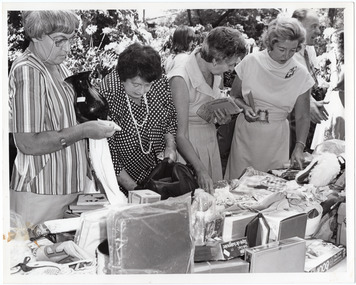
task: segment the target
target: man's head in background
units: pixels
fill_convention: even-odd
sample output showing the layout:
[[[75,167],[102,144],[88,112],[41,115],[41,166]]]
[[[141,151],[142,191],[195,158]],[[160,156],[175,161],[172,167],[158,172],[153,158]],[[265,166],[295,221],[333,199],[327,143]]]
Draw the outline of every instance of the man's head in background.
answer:
[[[319,19],[317,15],[314,10],[308,9],[298,9],[293,12],[293,13],[292,17],[298,19],[306,30],[306,45],[313,45],[315,44],[315,40],[320,34],[321,33],[319,27]]]

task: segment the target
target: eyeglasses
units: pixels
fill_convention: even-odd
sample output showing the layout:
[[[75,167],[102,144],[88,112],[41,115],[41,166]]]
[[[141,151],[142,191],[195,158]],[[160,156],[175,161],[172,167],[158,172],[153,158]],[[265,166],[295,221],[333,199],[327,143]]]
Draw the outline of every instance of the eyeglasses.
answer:
[[[69,38],[55,39],[53,38],[49,35],[47,35],[54,43],[56,47],[62,47],[68,43],[69,43],[69,45],[73,44],[75,41],[75,37]]]

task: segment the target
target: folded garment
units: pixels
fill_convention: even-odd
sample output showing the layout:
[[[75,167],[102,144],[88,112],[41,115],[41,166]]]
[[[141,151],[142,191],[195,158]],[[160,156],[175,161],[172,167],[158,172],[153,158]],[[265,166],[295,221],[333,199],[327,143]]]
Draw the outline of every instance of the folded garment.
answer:
[[[128,204],[127,198],[120,189],[116,177],[108,144],[107,138],[99,140],[89,139],[89,143],[90,155],[93,167],[97,176],[101,183],[104,189],[110,204]]]

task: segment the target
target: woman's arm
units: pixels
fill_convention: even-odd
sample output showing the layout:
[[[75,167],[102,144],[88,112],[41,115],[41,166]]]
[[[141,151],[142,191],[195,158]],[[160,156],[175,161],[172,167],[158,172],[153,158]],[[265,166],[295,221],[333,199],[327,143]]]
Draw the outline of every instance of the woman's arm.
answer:
[[[138,186],[137,184],[126,171],[125,169],[122,169],[120,173],[117,175],[117,179],[118,183],[128,191],[133,190]]]
[[[169,133],[168,133],[164,135],[165,139],[165,144],[164,157],[168,157],[170,160],[175,161],[176,161],[177,157],[176,152],[176,143],[175,139],[173,135]]]
[[[297,163],[300,169],[304,168],[303,167],[303,154],[309,130],[310,124],[310,113],[306,110],[310,110],[310,89],[298,97],[295,106],[296,133],[296,142],[294,150],[292,154],[291,159],[292,165]]]
[[[258,117],[253,108],[247,104],[246,103],[243,98],[242,91],[242,81],[239,77],[237,74],[233,82],[231,92],[231,97],[233,97],[236,104],[243,110],[245,117],[248,122],[252,122],[256,121]]]
[[[177,137],[177,141],[178,149],[180,153],[184,158],[188,162],[193,166],[197,175],[199,187],[204,189],[209,192],[213,192],[213,182],[206,169],[202,162],[201,162],[194,149],[193,146],[189,140],[189,128],[188,124],[189,116],[188,114],[189,110],[189,95],[188,88],[183,78],[179,77],[174,77],[170,79],[170,83],[173,99],[177,112],[178,122]]]
[[[84,123],[60,130],[61,131],[50,131],[35,133],[14,133],[15,143],[19,150],[25,154],[32,155],[41,155],[51,153],[57,151],[85,138],[100,139],[112,136],[114,134],[115,130],[113,125],[108,125],[98,121],[90,121]]]

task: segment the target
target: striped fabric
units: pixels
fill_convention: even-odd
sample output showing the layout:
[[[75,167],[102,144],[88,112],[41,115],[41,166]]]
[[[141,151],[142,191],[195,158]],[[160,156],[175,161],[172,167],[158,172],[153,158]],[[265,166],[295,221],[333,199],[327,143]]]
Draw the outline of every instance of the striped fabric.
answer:
[[[70,86],[62,80],[71,74],[63,64],[59,66],[60,78],[53,78],[44,65],[27,49],[13,64],[9,76],[9,131],[13,133],[34,133],[57,130],[77,125],[74,106],[74,92]],[[10,185],[11,190],[41,194],[62,195],[83,191],[85,178],[88,174],[88,165],[85,141],[80,141],[64,149],[46,155],[27,155],[18,150]]]

